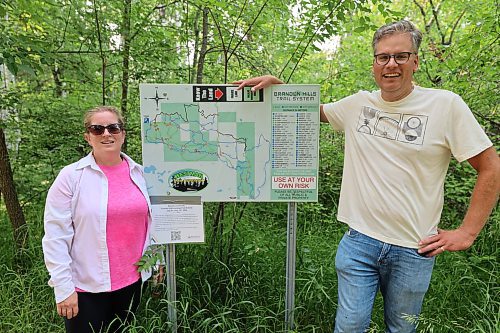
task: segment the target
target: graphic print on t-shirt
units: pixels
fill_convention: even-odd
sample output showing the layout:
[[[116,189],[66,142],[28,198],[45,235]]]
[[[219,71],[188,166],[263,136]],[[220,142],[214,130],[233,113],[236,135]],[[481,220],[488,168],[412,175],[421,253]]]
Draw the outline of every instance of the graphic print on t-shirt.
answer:
[[[401,115],[399,114],[391,114],[383,112],[379,112],[378,115],[379,115],[375,125],[375,135],[381,137],[389,139],[394,140],[396,139],[399,131],[399,127]]]
[[[357,126],[357,131],[364,134],[380,137],[391,140],[395,140],[406,143],[421,145],[423,144],[428,117],[424,115],[411,115],[405,114],[384,112],[364,105],[360,113]]]

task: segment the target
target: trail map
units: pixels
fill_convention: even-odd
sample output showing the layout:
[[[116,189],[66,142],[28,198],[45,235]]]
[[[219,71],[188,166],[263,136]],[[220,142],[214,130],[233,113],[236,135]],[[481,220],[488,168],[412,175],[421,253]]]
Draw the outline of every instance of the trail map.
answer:
[[[238,91],[234,85],[192,85],[140,84],[143,163],[150,196],[201,196],[202,201],[267,201],[312,202],[317,201],[319,136],[319,85],[274,85],[266,89],[253,92],[247,87]]]

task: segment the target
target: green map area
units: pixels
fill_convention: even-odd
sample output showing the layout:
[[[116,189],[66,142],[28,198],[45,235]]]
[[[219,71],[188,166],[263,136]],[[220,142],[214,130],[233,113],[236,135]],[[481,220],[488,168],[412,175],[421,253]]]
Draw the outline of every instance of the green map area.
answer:
[[[225,175],[229,176],[231,172],[235,174],[237,197],[245,196],[254,199],[258,194],[255,183],[255,153],[257,148],[255,140],[255,122],[238,121],[236,112],[224,112],[210,113],[202,110],[198,104],[174,103],[162,103],[160,112],[149,118],[144,118],[143,128],[145,145],[163,145],[163,161],[184,163],[193,162],[215,162],[220,164],[220,168],[226,169]],[[158,171],[146,167],[146,172],[154,172]],[[262,140],[268,144],[264,149],[269,150],[269,140]],[[231,131],[227,129],[235,128]]]

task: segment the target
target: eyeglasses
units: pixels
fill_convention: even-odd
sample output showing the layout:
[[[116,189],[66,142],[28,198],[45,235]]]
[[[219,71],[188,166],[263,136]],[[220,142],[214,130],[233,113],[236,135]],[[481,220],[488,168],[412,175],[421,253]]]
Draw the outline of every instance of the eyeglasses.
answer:
[[[374,55],[376,63],[379,65],[385,65],[389,62],[391,58],[394,58],[395,62],[400,65],[407,63],[412,53],[413,54],[417,54],[413,52],[399,52],[401,53],[391,54],[387,54],[383,53]]]
[[[101,135],[105,132],[106,128],[110,134],[116,134],[120,133],[123,129],[123,128],[122,124],[116,123],[112,124],[110,124],[106,126],[100,125],[91,125],[87,127],[87,129],[91,134],[96,135]]]

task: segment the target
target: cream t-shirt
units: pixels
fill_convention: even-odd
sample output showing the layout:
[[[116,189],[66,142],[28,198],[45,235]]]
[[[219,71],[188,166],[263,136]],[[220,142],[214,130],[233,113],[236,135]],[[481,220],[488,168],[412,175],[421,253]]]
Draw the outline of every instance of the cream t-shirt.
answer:
[[[384,242],[405,247],[418,248],[417,241],[436,233],[442,210],[444,197],[444,182],[451,156],[462,162],[480,153],[492,145],[465,102],[457,95],[449,91],[426,88],[416,86],[410,95],[396,102],[387,102],[382,99],[380,91],[371,92],[361,91],[337,102],[323,105],[325,114],[333,129],[345,131],[345,156],[338,214],[338,220],[367,235]]]

